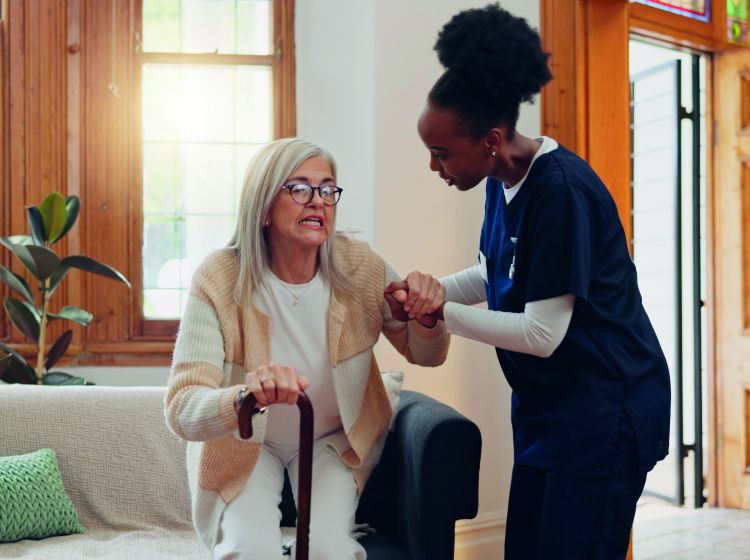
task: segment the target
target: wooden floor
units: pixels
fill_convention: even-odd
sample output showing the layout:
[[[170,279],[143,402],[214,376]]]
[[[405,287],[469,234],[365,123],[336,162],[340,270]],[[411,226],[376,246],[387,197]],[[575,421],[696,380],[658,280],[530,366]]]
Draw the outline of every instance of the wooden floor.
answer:
[[[679,508],[653,498],[642,498],[638,506],[634,526],[634,560],[750,560],[750,511],[711,508],[693,509],[685,507]]]

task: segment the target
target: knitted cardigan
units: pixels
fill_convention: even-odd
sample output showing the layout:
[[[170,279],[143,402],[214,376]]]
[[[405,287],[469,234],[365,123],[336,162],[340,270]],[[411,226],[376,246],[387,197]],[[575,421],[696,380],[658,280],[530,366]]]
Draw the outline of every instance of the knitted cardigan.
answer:
[[[246,373],[271,362],[270,319],[254,306],[240,307],[232,299],[240,267],[232,249],[222,249],[209,256],[194,274],[190,293],[177,338],[165,402],[165,413],[168,426],[179,437],[187,441],[187,466],[192,502],[193,521],[204,543],[211,549],[216,544],[221,516],[226,506],[242,489],[253,471],[265,433],[266,414],[253,417],[253,437],[246,441],[239,438],[233,402]],[[333,382],[343,426],[341,440],[334,445],[343,462],[351,468],[360,491],[380,457],[393,410],[372,350],[381,332],[409,362],[429,366],[442,364],[447,354],[449,337],[441,320],[433,329],[424,328],[414,321],[403,323],[393,319],[383,296],[384,285],[400,278],[366,244],[342,238],[337,239],[336,249],[345,273],[354,287],[353,294],[344,294],[333,288],[328,313],[328,343]]]

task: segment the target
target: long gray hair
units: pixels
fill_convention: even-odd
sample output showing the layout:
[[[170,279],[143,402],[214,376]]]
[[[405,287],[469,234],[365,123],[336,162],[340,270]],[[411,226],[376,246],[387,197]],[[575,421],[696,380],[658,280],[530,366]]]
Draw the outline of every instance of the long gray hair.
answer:
[[[234,248],[239,259],[239,275],[234,295],[235,301],[240,305],[247,303],[251,295],[262,283],[271,263],[270,249],[264,233],[264,224],[281,186],[302,163],[311,157],[320,156],[327,160],[330,165],[334,181],[336,177],[335,161],[329,153],[320,147],[297,138],[284,138],[265,145],[251,158],[244,176],[237,226],[228,247]],[[345,292],[351,292],[350,284],[342,270],[334,250],[336,234],[334,232],[320,247],[318,257],[321,274],[335,288]],[[335,232],[335,219],[332,227]]]

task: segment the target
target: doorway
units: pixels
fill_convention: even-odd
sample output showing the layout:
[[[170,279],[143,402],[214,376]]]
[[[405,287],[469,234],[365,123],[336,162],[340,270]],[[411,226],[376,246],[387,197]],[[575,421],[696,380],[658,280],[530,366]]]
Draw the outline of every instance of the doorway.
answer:
[[[631,240],[644,305],[654,327],[668,362],[672,384],[672,411],[669,455],[648,476],[644,493],[662,498],[679,505],[688,504],[701,508],[705,501],[705,487],[707,420],[706,282],[706,56],[667,48],[631,39],[629,46],[629,66],[631,90],[632,189]]]

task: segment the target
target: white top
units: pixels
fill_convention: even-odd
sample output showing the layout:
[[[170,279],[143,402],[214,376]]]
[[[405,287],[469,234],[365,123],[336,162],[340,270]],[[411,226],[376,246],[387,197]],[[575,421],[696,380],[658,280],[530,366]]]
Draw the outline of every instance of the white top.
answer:
[[[535,154],[532,159],[526,173],[519,182],[512,186],[506,185],[504,189],[506,204],[510,202],[525,182],[532,167],[536,160],[541,156],[552,151],[558,147],[558,143],[550,137],[543,136],[535,139],[540,143],[540,147]]]
[[[544,357],[549,357],[562,341],[570,323],[576,296],[569,294],[527,303],[522,313],[495,311],[471,307],[486,300],[485,284],[486,274],[485,262],[481,264],[440,279],[446,290],[446,302],[443,313],[447,330],[451,333],[508,350]],[[516,185],[503,189],[507,204],[522,187],[534,163],[540,156],[557,148],[557,142],[547,136],[538,139],[541,144],[523,178]]]
[[[262,286],[253,293],[253,301],[257,308],[271,318],[271,358],[273,363],[293,366],[299,375],[306,376],[311,382],[306,392],[312,403],[314,411],[314,439],[318,438],[342,427],[342,423],[334,391],[328,344],[328,312],[331,294],[331,286],[319,273],[307,284],[286,284],[269,271]],[[299,413],[297,405],[275,404],[269,407],[265,440],[279,444],[299,444]]]

